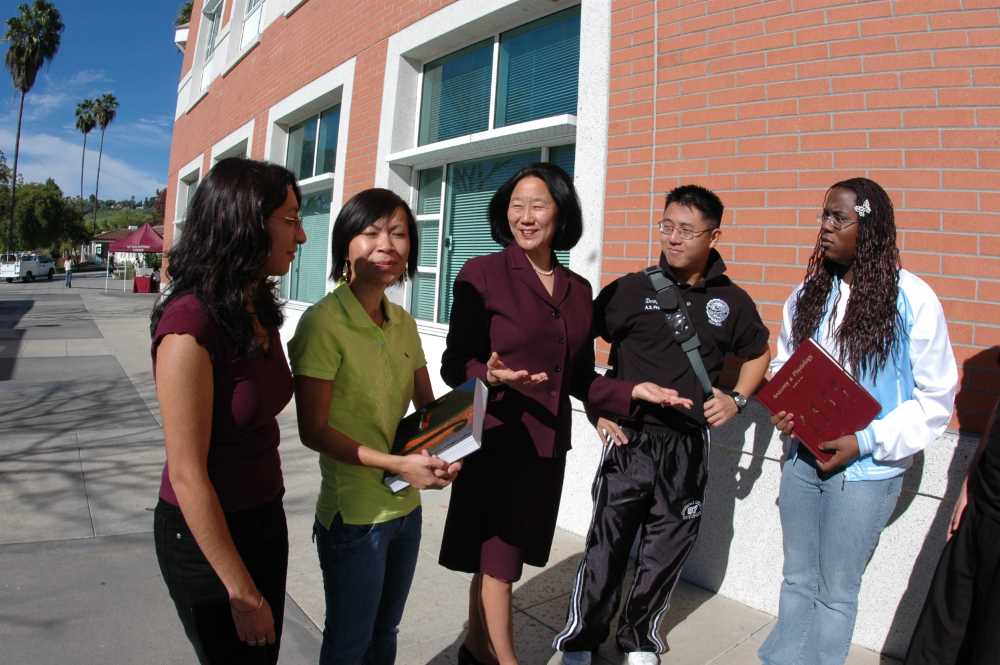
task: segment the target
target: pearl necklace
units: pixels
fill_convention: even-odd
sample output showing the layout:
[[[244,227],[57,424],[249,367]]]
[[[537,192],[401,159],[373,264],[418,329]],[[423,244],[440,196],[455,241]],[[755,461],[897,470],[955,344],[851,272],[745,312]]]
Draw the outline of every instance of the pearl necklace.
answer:
[[[553,276],[555,269],[554,265],[549,271],[544,271],[538,268],[533,262],[530,258],[527,259],[536,273],[542,276]]]

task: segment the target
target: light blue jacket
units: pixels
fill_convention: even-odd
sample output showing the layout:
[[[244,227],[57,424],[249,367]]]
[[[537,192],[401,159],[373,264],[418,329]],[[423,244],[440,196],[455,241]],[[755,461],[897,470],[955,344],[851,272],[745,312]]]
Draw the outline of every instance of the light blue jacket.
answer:
[[[912,457],[943,433],[950,421],[958,379],[958,372],[941,304],[928,284],[908,271],[901,269],[899,273],[899,290],[897,306],[902,322],[902,335],[886,364],[877,374],[868,373],[856,379],[872,394],[883,408],[868,428],[856,433],[860,456],[844,471],[847,481],[891,478],[904,472],[910,465]],[[849,286],[836,279],[822,321],[812,338],[836,358],[841,357],[832,333],[841,322],[850,296]],[[795,303],[801,284],[784,303],[782,325],[777,344],[777,353],[769,365],[772,373],[777,371],[791,355],[790,338]]]

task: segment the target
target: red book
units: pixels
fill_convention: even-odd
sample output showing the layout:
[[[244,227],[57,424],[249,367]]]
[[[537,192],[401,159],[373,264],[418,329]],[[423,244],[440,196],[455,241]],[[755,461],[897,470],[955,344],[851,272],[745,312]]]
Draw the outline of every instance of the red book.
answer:
[[[862,430],[868,426],[881,409],[879,402],[839,364],[826,350],[810,339],[806,339],[765,386],[755,396],[773,415],[783,410],[795,416],[793,434],[821,461],[828,461],[833,455],[818,448],[820,444]]]

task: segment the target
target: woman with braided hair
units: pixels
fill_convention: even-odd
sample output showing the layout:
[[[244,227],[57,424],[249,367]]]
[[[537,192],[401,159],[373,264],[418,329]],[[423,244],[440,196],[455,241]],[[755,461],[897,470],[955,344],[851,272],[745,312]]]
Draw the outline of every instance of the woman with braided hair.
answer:
[[[820,229],[804,281],[785,302],[776,355],[769,370],[776,373],[799,344],[810,337],[834,356],[880,403],[881,411],[867,428],[821,445],[834,456],[822,463],[794,438],[796,413],[778,412],[771,421],[788,439],[779,497],[784,557],[778,621],[757,654],[766,665],[842,665],[846,660],[854,627],[862,575],[899,496],[903,474],[914,456],[943,432],[950,419],[957,381],[957,370],[941,305],[928,284],[900,266],[892,202],[883,188],[869,178],[854,178],[834,184],[827,192],[817,219]]]

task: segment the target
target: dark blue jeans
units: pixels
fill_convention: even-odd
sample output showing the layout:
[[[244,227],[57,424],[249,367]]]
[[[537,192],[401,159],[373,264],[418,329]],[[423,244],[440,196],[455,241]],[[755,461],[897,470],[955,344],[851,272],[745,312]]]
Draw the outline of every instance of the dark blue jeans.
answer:
[[[348,525],[337,514],[328,531],[318,520],[313,527],[323,576],[326,604],[325,626],[320,661],[320,665],[391,665],[395,662],[398,628],[415,570],[421,532],[421,508],[418,507],[407,516],[379,524]]]

